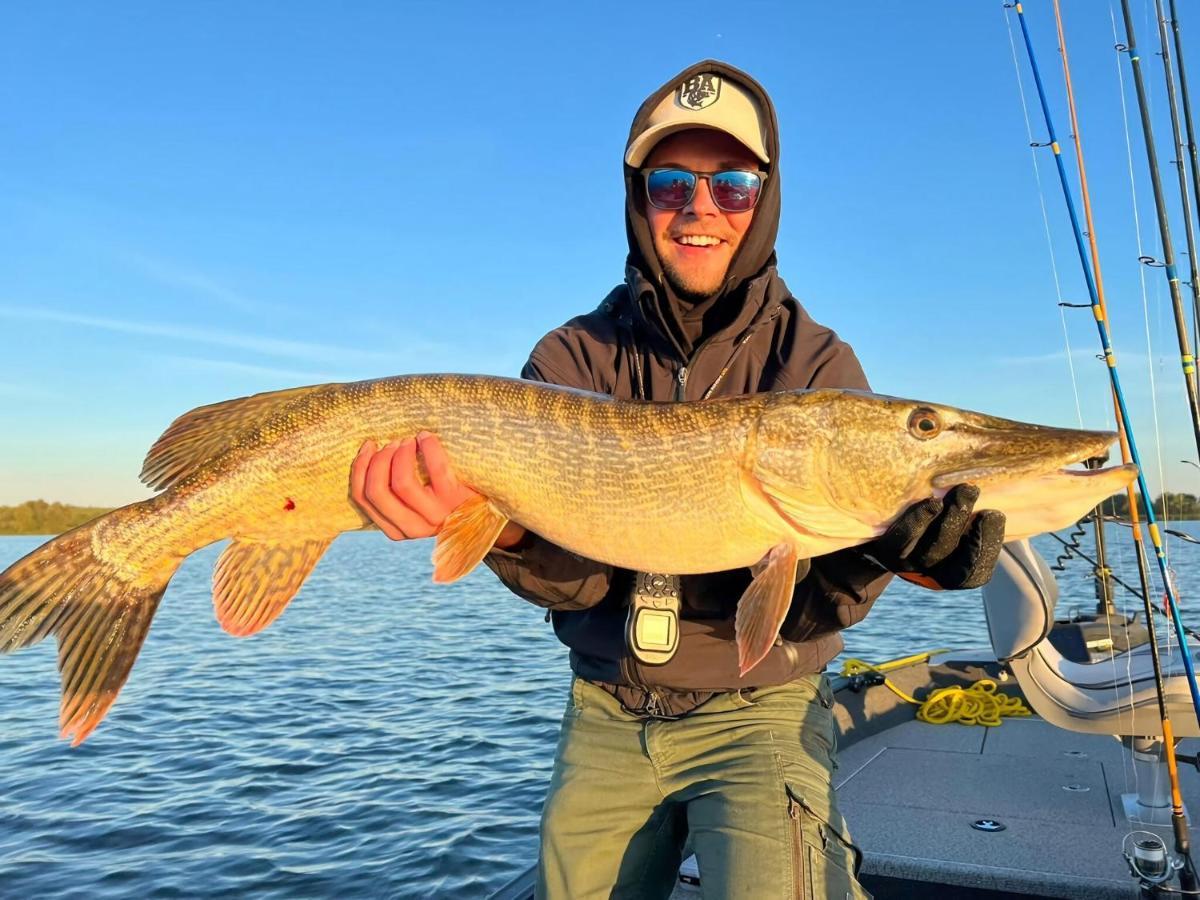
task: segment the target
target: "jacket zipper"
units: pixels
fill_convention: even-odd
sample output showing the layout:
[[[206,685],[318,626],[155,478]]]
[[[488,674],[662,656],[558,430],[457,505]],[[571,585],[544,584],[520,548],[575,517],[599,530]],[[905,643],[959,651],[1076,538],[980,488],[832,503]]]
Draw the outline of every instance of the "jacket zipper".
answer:
[[[702,399],[709,399],[730,369],[737,355],[759,328],[773,320],[779,313],[778,307],[767,316],[749,329],[738,342],[729,355],[724,365],[713,382],[705,392]],[[683,364],[677,372],[677,384],[675,400],[680,401],[686,400],[686,389],[689,369],[693,367],[700,353],[707,344],[711,338],[707,338],[694,350],[687,362]]]
[[[642,689],[646,697],[646,703],[642,710],[651,716],[661,716],[664,710],[660,696],[656,690],[652,689],[637,675],[635,662],[627,657],[620,661],[620,666],[626,679],[633,685]],[[780,313],[777,309],[750,328],[733,349],[717,377],[705,393],[704,399],[708,399],[727,373],[735,357],[758,329],[775,318]],[[707,338],[695,349],[689,358],[677,369],[675,400],[685,401],[689,370],[694,364],[700,352],[711,338]],[[632,335],[632,323],[630,322],[631,347],[640,383],[642,377],[641,368],[636,341]]]
[[[654,689],[649,687],[636,673],[636,663],[628,657],[621,659],[619,666],[624,676],[630,684],[640,689],[644,696],[644,702],[638,711],[652,717],[663,718],[665,711],[660,694]]]

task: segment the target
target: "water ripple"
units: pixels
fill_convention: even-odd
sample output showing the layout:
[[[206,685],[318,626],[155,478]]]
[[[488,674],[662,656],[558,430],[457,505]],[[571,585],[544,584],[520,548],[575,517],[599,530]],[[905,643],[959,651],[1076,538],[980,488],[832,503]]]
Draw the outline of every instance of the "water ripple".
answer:
[[[429,543],[395,546],[375,534],[340,538],[281,620],[261,635],[236,641],[222,633],[211,615],[210,576],[219,546],[190,557],[172,583],[127,686],[108,718],[84,746],[73,751],[56,739],[58,682],[52,641],[0,661],[0,896],[84,898],[250,896],[269,898],[338,896],[478,898],[524,868],[535,856],[537,820],[550,769],[569,676],[565,652],[538,610],[508,595],[485,570],[445,588],[430,584]],[[849,653],[876,660],[931,646],[976,646],[987,642],[978,592],[936,594],[898,583],[885,594],[866,621],[845,633]],[[1078,565],[1063,577],[1063,608],[1092,606],[1087,571]],[[1196,549],[1183,544],[1174,559],[1185,598],[1200,590],[1200,566],[1190,565]],[[0,569],[33,548],[40,538],[0,538]],[[1117,570],[1129,574],[1132,554],[1115,552]]]

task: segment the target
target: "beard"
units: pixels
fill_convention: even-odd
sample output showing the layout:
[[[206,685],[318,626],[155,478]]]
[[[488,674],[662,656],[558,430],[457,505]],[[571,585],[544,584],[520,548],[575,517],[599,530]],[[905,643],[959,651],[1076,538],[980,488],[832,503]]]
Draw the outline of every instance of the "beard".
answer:
[[[671,263],[660,260],[665,278],[677,297],[684,301],[693,303],[707,299],[718,293],[723,286],[726,272],[722,272],[720,277],[689,277],[683,274]]]

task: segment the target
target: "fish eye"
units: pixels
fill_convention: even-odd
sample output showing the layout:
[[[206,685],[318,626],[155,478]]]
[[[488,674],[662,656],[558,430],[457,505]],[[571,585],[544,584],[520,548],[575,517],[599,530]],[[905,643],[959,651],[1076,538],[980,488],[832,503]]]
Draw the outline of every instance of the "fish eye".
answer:
[[[910,434],[919,439],[926,440],[936,436],[942,431],[942,423],[937,413],[928,408],[919,407],[909,416],[908,427]]]

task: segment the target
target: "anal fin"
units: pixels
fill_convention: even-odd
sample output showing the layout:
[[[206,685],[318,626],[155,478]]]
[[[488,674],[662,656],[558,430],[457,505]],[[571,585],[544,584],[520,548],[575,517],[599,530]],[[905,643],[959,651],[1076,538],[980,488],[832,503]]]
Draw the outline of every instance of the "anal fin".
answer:
[[[247,636],[258,632],[270,624],[280,615],[331,543],[332,538],[297,540],[289,543],[236,539],[222,554],[214,571],[213,594],[216,616],[223,629],[235,636]]]
[[[477,566],[491,549],[509,519],[495,507],[487,497],[477,496],[456,507],[445,520],[437,536],[432,559],[434,566],[433,581],[437,583],[450,583],[466,575]]]
[[[735,626],[739,663],[739,675],[744,676],[768,654],[789,610],[795,585],[798,557],[795,547],[788,543],[781,543],[772,548],[764,559],[765,566],[757,575],[739,600],[735,621]]]

